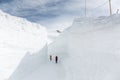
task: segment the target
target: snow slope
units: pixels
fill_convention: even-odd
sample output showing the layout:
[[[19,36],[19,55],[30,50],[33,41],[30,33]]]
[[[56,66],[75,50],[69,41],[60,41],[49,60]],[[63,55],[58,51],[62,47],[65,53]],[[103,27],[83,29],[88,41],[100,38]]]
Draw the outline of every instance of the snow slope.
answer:
[[[47,41],[47,32],[45,28],[40,25],[33,23],[31,23],[24,19],[12,16],[1,11],[0,12],[0,80],[2,80],[9,77],[13,72],[16,68],[21,60],[27,52],[31,53],[39,51],[40,49],[44,47]]]
[[[81,18],[75,19],[72,26],[65,31],[52,43],[47,47],[47,46],[40,51],[32,55],[28,55],[24,57],[20,64],[15,71],[8,80],[120,80],[120,75],[119,77],[120,71],[120,34],[120,22],[120,15],[114,15],[109,17],[89,18]],[[54,58],[53,61],[49,61],[48,56],[49,54],[53,55],[53,58],[55,55],[59,56],[59,63],[55,65]]]

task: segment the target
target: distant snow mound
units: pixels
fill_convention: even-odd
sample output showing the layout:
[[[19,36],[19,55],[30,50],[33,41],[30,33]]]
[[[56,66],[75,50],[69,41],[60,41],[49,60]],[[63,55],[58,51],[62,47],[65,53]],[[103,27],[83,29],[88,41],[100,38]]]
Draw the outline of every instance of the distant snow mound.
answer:
[[[0,33],[0,37],[1,37],[0,43],[2,43],[10,45],[14,47],[15,46],[19,48],[31,50],[38,50],[44,46],[46,42],[47,37],[45,36],[47,36],[47,32],[45,28],[38,24],[34,23],[32,23],[30,22],[25,19],[12,16],[1,11],[0,12],[0,31],[1,29]],[[38,42],[39,40],[39,44]]]

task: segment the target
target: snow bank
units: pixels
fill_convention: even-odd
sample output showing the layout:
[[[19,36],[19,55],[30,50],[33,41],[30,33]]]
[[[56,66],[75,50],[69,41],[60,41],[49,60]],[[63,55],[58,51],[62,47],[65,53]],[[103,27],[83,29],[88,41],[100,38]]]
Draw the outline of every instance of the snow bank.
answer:
[[[34,71],[35,73],[35,70],[40,68],[43,64],[46,64],[47,60],[47,56],[46,58],[47,54],[44,53],[47,53],[47,47],[46,45],[43,49],[34,54],[27,53],[21,61],[19,65],[14,72],[10,77],[9,80],[21,80],[27,77],[28,76],[30,76]]]
[[[33,23],[27,21],[27,20],[20,18],[12,16],[1,11],[0,12],[0,52],[1,50],[0,55],[0,80],[5,79],[3,78],[8,78],[11,74],[12,72],[13,74],[13,69],[15,69],[19,63],[20,61],[26,53],[27,52],[31,53],[36,52],[37,52],[44,47],[47,41],[47,32],[45,28],[40,25]]]

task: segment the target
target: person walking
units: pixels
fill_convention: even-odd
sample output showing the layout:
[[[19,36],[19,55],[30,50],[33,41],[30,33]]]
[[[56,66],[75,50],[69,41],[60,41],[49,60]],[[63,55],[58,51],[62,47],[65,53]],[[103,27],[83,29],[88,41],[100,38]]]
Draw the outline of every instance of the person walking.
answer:
[[[55,63],[58,63],[58,56],[55,56]]]
[[[52,55],[49,56],[50,61],[52,61]]]

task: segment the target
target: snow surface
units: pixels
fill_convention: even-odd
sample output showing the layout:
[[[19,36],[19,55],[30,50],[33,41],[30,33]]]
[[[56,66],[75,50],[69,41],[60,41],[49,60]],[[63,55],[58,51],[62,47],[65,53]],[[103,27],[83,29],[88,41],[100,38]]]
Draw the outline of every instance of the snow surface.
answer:
[[[31,55],[32,54],[27,54],[23,59],[15,71],[8,80],[120,80],[120,75],[119,77],[120,71],[120,34],[120,22],[120,15],[114,15],[109,17],[89,18],[83,18],[75,19],[72,26],[62,33],[61,34],[55,41],[47,46],[47,45],[41,50]],[[59,56],[59,63],[55,65],[55,61],[49,61],[48,55]]]
[[[0,80],[6,79],[10,77],[10,76],[16,68],[21,60],[25,55],[26,53],[30,53],[37,52],[44,47],[47,41],[47,32],[45,28],[40,25],[33,23],[29,22],[26,20],[21,18],[15,17],[12,16],[1,11],[0,12]]]

